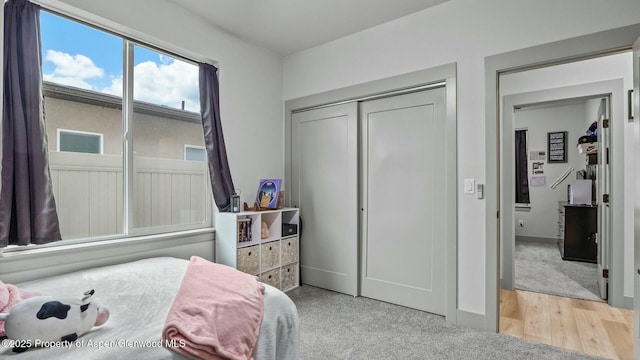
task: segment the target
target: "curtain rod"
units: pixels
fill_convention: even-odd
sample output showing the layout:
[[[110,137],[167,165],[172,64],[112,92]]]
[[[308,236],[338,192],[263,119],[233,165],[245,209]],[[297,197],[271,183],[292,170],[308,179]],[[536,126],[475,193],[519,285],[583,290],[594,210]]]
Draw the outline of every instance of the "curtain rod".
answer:
[[[306,111],[324,108],[339,105],[355,102],[367,101],[393,96],[407,94],[446,86],[446,81],[441,81],[439,82],[403,88],[376,93],[369,95],[333,102],[310,106],[292,110],[291,113],[293,114]]]

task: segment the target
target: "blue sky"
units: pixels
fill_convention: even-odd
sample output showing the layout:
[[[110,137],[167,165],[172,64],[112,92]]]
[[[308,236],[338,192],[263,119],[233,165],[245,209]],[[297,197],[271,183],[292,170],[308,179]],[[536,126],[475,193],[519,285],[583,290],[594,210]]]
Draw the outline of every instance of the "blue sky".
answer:
[[[102,92],[120,95],[122,86],[123,39],[119,37],[41,10],[40,16],[43,70],[43,80]],[[141,100],[179,108],[182,100],[187,101],[186,110],[199,111],[197,66],[180,61],[176,61],[140,46],[134,46],[134,98]]]

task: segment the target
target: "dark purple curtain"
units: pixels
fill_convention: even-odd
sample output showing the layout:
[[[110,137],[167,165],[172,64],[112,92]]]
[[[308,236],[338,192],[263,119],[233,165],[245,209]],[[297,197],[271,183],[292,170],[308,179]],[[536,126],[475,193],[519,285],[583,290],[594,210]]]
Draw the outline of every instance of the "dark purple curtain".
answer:
[[[47,243],[61,239],[58,220],[48,164],[47,140],[43,112],[39,18],[40,7],[25,0],[10,0],[4,4],[4,65],[3,112],[2,116],[3,136],[0,206],[0,247],[5,247],[10,244],[22,245]]]
[[[216,205],[220,211],[229,211],[230,207],[230,198],[234,191],[234,187],[228,162],[220,117],[219,94],[219,86],[217,74],[217,68],[208,64],[201,63],[199,66],[199,80],[201,112],[202,123],[204,132],[205,146],[208,158],[208,163],[213,195]]]
[[[515,133],[515,181],[516,203],[530,203],[528,177],[527,141],[527,130],[517,130]]]

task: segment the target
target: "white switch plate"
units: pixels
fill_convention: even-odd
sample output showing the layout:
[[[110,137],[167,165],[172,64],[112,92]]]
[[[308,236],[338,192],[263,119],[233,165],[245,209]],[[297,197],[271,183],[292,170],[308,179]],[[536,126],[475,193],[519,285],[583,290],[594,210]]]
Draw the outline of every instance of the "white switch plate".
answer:
[[[471,194],[475,193],[475,183],[474,179],[464,179],[464,193],[467,194]]]

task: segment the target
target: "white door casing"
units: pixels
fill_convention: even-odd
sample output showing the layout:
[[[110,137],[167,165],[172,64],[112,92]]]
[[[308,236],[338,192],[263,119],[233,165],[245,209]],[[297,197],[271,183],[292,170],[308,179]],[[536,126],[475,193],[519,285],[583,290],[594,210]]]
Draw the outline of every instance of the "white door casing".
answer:
[[[441,209],[446,200],[446,168],[442,157],[446,147],[446,133],[445,87],[435,89],[362,102],[360,108],[361,152],[361,295],[442,315],[446,312],[446,247],[446,215]]]
[[[634,231],[634,266],[635,270],[634,283],[634,302],[633,306],[634,314],[634,359],[640,359],[640,190],[636,182],[635,190]],[[628,99],[632,102],[632,113],[628,115],[633,117],[635,124],[635,144],[636,148],[635,155],[636,181],[640,178],[640,37],[635,42],[633,48],[633,70],[634,86],[632,99]]]
[[[601,298],[606,298],[607,286],[607,281],[604,276],[604,271],[609,272],[612,252],[611,235],[611,203],[603,201],[605,194],[611,199],[611,176],[610,161],[611,139],[611,132],[609,126],[613,125],[613,121],[611,121],[610,101],[609,97],[601,99],[601,104],[598,110],[597,118],[598,124],[598,164],[596,202],[598,205],[598,233],[597,237],[598,259],[597,257],[598,272],[597,277]],[[609,124],[606,128],[604,125],[605,119]]]

